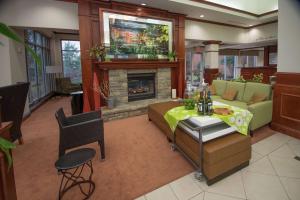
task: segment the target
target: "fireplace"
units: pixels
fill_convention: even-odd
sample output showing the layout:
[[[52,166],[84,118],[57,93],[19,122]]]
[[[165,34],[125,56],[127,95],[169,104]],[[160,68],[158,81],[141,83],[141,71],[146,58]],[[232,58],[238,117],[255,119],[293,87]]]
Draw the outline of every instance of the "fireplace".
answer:
[[[131,74],[131,73],[127,75],[128,83],[128,102],[134,101],[147,99],[151,99],[156,97],[155,84],[155,73],[135,73]]]

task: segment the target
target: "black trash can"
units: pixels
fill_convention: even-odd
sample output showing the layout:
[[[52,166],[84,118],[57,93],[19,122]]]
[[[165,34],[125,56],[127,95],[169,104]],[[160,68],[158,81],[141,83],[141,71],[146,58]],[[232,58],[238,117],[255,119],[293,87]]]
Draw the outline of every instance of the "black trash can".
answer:
[[[79,114],[83,112],[83,91],[76,91],[78,92],[73,92],[69,94],[72,96],[71,103],[72,115]]]

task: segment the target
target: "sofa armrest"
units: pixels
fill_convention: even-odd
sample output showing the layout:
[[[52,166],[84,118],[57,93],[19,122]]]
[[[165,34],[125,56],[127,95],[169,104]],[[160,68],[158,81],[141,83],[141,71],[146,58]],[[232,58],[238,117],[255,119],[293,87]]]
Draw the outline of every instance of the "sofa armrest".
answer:
[[[271,122],[272,120],[272,107],[273,109],[272,101],[270,100],[266,100],[268,101],[265,101],[253,104],[248,106],[248,110],[253,114],[253,118],[251,122],[250,129],[252,131]]]

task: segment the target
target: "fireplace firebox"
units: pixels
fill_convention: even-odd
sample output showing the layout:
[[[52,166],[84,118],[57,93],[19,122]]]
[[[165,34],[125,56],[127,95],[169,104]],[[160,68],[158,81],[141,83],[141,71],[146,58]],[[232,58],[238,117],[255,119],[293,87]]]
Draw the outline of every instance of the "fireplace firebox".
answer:
[[[156,94],[155,89],[155,73],[136,73],[132,74],[128,74],[127,76],[128,80],[128,102],[140,100],[155,98]]]

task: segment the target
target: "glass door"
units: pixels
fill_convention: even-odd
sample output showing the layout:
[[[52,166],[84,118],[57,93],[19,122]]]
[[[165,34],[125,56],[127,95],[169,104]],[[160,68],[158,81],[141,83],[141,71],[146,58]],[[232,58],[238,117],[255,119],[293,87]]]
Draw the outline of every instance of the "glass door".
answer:
[[[49,81],[46,81],[49,79],[49,75],[46,75],[45,70],[45,66],[50,65],[50,43],[48,38],[40,33],[32,30],[27,29],[25,32],[25,41],[28,46],[34,50],[37,55],[41,58],[41,65],[37,65],[32,56],[26,50],[26,61],[28,81],[30,82],[29,101],[30,105],[32,105],[39,101],[39,100],[45,96],[51,91],[51,87],[49,87]]]

